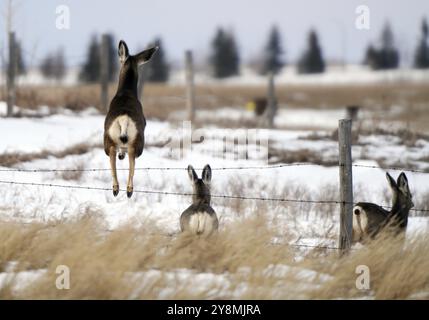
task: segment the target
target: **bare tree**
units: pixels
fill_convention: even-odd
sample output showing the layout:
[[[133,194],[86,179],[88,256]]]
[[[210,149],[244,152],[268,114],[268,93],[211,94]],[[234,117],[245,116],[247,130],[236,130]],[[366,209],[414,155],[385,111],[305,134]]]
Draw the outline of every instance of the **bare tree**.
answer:
[[[17,14],[18,10],[21,5],[21,1],[11,0],[6,0],[2,9],[2,15],[5,26],[4,24],[5,31],[7,35],[14,30],[16,26],[15,23],[15,18]]]

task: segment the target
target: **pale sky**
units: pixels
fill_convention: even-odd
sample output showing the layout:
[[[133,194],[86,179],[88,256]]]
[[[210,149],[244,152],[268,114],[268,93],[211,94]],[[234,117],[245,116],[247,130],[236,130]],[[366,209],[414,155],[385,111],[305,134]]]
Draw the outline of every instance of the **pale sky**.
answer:
[[[118,40],[122,38],[127,42],[132,52],[145,46],[156,36],[162,37],[169,60],[178,61],[182,59],[184,50],[191,49],[201,58],[208,55],[210,42],[217,26],[222,26],[233,31],[238,42],[241,55],[245,61],[260,54],[267,39],[268,31],[274,23],[281,31],[286,62],[295,61],[304,48],[308,30],[313,27],[317,30],[325,58],[330,59],[341,59],[345,57],[347,61],[355,63],[361,61],[366,47],[370,41],[376,41],[386,20],[391,22],[397,44],[404,59],[410,61],[418,39],[422,17],[429,16],[429,0],[423,0],[322,0],[218,0],[214,1],[194,0],[122,0],[118,1],[94,0],[12,0],[17,4],[13,21],[14,28],[26,51],[27,60],[38,61],[48,52],[63,46],[69,64],[76,64],[82,61],[91,34],[95,33],[112,32]],[[355,10],[358,5],[367,5],[370,10],[370,30],[358,30],[355,26],[356,15]],[[70,9],[70,30],[58,30],[55,25],[57,16],[55,12],[58,5],[67,5]],[[0,45],[3,53],[6,40],[3,30],[0,34]],[[7,0],[0,0],[0,8],[4,13]],[[1,28],[5,31],[4,14],[1,18]]]

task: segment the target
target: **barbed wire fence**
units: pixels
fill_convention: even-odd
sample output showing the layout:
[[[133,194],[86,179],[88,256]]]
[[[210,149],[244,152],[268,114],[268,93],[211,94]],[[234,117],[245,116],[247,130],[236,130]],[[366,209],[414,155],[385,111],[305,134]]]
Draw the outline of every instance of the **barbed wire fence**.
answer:
[[[342,165],[328,165],[319,163],[296,162],[292,163],[288,163],[260,166],[244,166],[218,167],[210,168],[214,171],[235,170],[256,170],[277,169],[286,167],[307,166],[339,167]],[[41,172],[39,173],[58,172],[91,172],[110,171],[110,168],[56,168],[52,169],[44,168],[1,168],[0,172],[13,172],[34,173]],[[352,164],[352,167],[361,168],[385,170],[410,172],[411,173],[429,174],[429,170],[422,170],[395,166],[391,167],[385,166],[368,165]],[[185,171],[188,169],[184,167],[138,167],[134,170],[155,171]],[[127,171],[127,168],[117,168],[118,171]],[[203,170],[203,168],[193,168],[197,170]]]
[[[212,198],[232,199],[241,200],[250,200],[270,202],[312,203],[315,204],[333,204],[350,203],[337,200],[311,200],[267,197],[259,197],[255,196],[251,197],[235,195],[222,195],[212,194]],[[41,168],[1,168],[0,172],[36,173],[76,172],[110,172],[111,168],[55,168],[51,169]],[[75,185],[67,185],[51,183],[27,182],[22,182],[10,180],[0,180],[0,184],[20,185],[46,187],[69,189],[74,189],[98,191],[110,191],[113,189],[106,187],[102,187]],[[288,164],[282,164],[263,166],[247,166],[215,167],[211,169],[214,171],[241,170],[263,170],[278,169],[286,167],[307,166],[323,166],[325,165],[314,163],[290,163]],[[384,170],[401,171],[422,174],[429,174],[429,172],[422,170],[410,169],[402,167],[385,167],[370,165],[365,165],[353,164],[352,167],[362,168]],[[194,193],[172,192],[157,190],[134,190],[135,193],[148,194],[155,194],[169,196],[193,196]],[[149,167],[143,168],[141,167],[134,170],[155,171],[186,171],[188,168],[180,167]],[[412,211],[419,212],[429,212],[429,209],[421,208],[413,208]],[[127,168],[118,168],[117,171],[127,171]],[[388,209],[392,208],[388,206],[382,206]],[[353,206],[358,203],[352,202]],[[195,168],[198,170],[202,170],[202,168]],[[335,166],[340,167],[340,165]]]
[[[334,204],[341,205],[348,204],[355,205],[355,202],[351,202],[335,200],[321,200],[299,199],[280,198],[268,197],[250,197],[235,195],[216,195],[210,195],[213,198],[242,200],[245,201],[249,200],[269,202],[288,203]],[[111,188],[91,186],[55,184],[51,183],[27,182],[22,182],[11,180],[0,180],[0,184],[44,187],[94,191],[111,191]],[[38,168],[1,168],[0,172],[38,173],[59,172],[99,172],[110,171],[110,168],[56,168],[52,169]],[[278,169],[286,167],[309,166],[324,166],[323,164],[311,163],[292,163],[288,164],[279,164],[267,166],[248,166],[222,167],[212,168],[212,170],[220,171],[227,170],[257,170]],[[429,170],[422,170],[410,168],[377,166],[353,164],[351,166],[357,168],[377,169],[382,170],[402,171],[421,174],[428,174]],[[166,196],[192,196],[192,193],[171,192],[159,190],[134,190],[135,193],[146,194],[154,194]],[[186,168],[174,167],[150,167],[146,168],[137,168],[134,170],[157,171],[179,171],[186,170]],[[44,58],[38,57],[33,53],[23,49],[24,54],[31,59],[33,65],[38,65],[42,62]],[[66,59],[81,63],[86,55],[80,55],[66,56]],[[429,209],[423,208],[412,208],[411,211],[425,213],[429,212]],[[340,248],[334,247],[322,246],[300,245],[304,246],[339,250]],[[184,95],[182,96],[169,96],[164,98],[184,99],[183,100],[189,99]],[[393,207],[387,206],[382,206],[390,210]],[[127,170],[129,169],[118,168],[118,171]]]
[[[241,200],[246,201],[252,200],[256,201],[286,203],[328,204],[347,204],[338,200],[322,200],[300,199],[265,197],[251,196],[229,195],[211,194],[212,198]],[[27,182],[22,182],[10,180],[0,180],[0,184],[7,185],[17,185],[67,189],[76,190],[101,191],[105,192],[113,190],[111,188],[79,185],[70,185],[51,183]],[[0,172],[42,173],[51,172],[91,172],[110,171],[110,169],[104,168],[89,168],[85,169],[75,168],[50,169],[36,168],[27,169],[13,168],[0,169]],[[265,166],[247,166],[217,167],[211,169],[213,170],[262,170],[277,169],[286,167],[303,166],[322,166],[321,164],[309,163],[292,163],[288,164],[281,164]],[[171,196],[185,196],[189,197],[194,195],[193,193],[183,192],[173,192],[157,190],[134,190],[135,193],[140,194]],[[401,167],[384,167],[369,165],[360,165],[356,164],[352,167],[385,170],[392,170],[410,172],[421,174],[428,174],[428,172],[421,170],[409,169]],[[308,248],[330,250],[343,250],[339,247],[329,246],[319,244],[315,245],[292,243],[284,245],[300,248]],[[146,168],[136,168],[136,170],[177,171],[177,170],[184,171],[188,168],[178,167],[148,167]],[[429,213],[429,209],[423,208],[412,208],[411,211],[425,213]],[[393,209],[389,206],[382,206],[387,209]],[[124,171],[129,169],[120,169]],[[22,224],[28,224],[23,221]],[[353,202],[352,205],[358,204]]]

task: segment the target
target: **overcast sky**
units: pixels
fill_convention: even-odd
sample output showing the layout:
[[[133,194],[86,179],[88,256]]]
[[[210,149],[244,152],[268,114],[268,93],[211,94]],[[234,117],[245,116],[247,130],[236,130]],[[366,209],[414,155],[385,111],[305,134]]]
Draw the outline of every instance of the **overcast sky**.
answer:
[[[22,42],[29,60],[37,61],[47,53],[61,46],[64,50],[70,64],[76,64],[82,60],[91,34],[100,34],[104,32],[112,32],[117,39],[125,39],[132,51],[145,46],[156,36],[162,36],[169,60],[177,61],[182,58],[184,50],[192,48],[200,58],[208,55],[210,42],[217,26],[223,26],[233,31],[238,41],[240,52],[244,60],[258,56],[261,52],[267,38],[268,31],[273,24],[277,25],[281,32],[286,61],[295,61],[304,48],[308,30],[313,27],[317,30],[325,58],[330,59],[341,59],[345,57],[348,62],[361,62],[367,43],[377,41],[382,27],[387,20],[391,22],[397,44],[403,57],[409,61],[415,48],[419,34],[422,17],[429,16],[429,0],[373,0],[369,1],[357,0],[218,0],[214,1],[196,0],[122,0],[118,1],[96,0],[13,0],[17,3],[13,23],[17,36]],[[355,28],[356,7],[363,4],[370,8],[370,30],[359,30]],[[55,12],[56,7],[64,4],[70,7],[70,30],[58,30],[55,25],[57,16]],[[5,32],[1,32],[0,45],[4,48],[5,42]],[[0,0],[3,13],[8,0]],[[3,14],[1,24],[4,31],[5,26]]]

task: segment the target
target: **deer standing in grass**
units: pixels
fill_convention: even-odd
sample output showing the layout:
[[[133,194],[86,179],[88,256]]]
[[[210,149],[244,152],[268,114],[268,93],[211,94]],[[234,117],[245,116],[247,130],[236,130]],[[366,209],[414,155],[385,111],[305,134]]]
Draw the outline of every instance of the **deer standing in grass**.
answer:
[[[105,152],[110,158],[111,173],[113,180],[113,195],[117,196],[119,192],[119,184],[117,176],[116,163],[116,153],[121,161],[124,159],[127,152],[129,159],[129,173],[127,185],[127,195],[129,199],[132,195],[133,191],[133,181],[135,166],[135,159],[142,154],[144,146],[144,132],[146,123],[141,103],[138,98],[137,90],[138,74],[138,66],[147,63],[158,48],[156,47],[145,50],[135,55],[130,55],[128,48],[125,42],[121,40],[118,47],[118,53],[121,66],[119,76],[119,80],[116,94],[112,100],[104,124],[104,148]]]
[[[216,213],[210,204],[211,200],[210,184],[211,184],[212,171],[210,166],[206,165],[203,170],[201,180],[198,176],[193,167],[189,164],[188,169],[188,175],[193,185],[193,204],[186,209],[181,215],[180,222],[181,232],[188,232],[200,236],[209,236],[218,229],[218,219]]]
[[[388,211],[373,203],[369,203],[361,202],[356,204],[353,209],[353,242],[361,242],[369,238],[375,238],[384,227],[394,227],[397,234],[406,231],[408,220],[409,211],[414,206],[406,175],[402,172],[399,176],[396,182],[388,173],[385,174],[393,194],[392,203],[392,207],[390,211]]]

